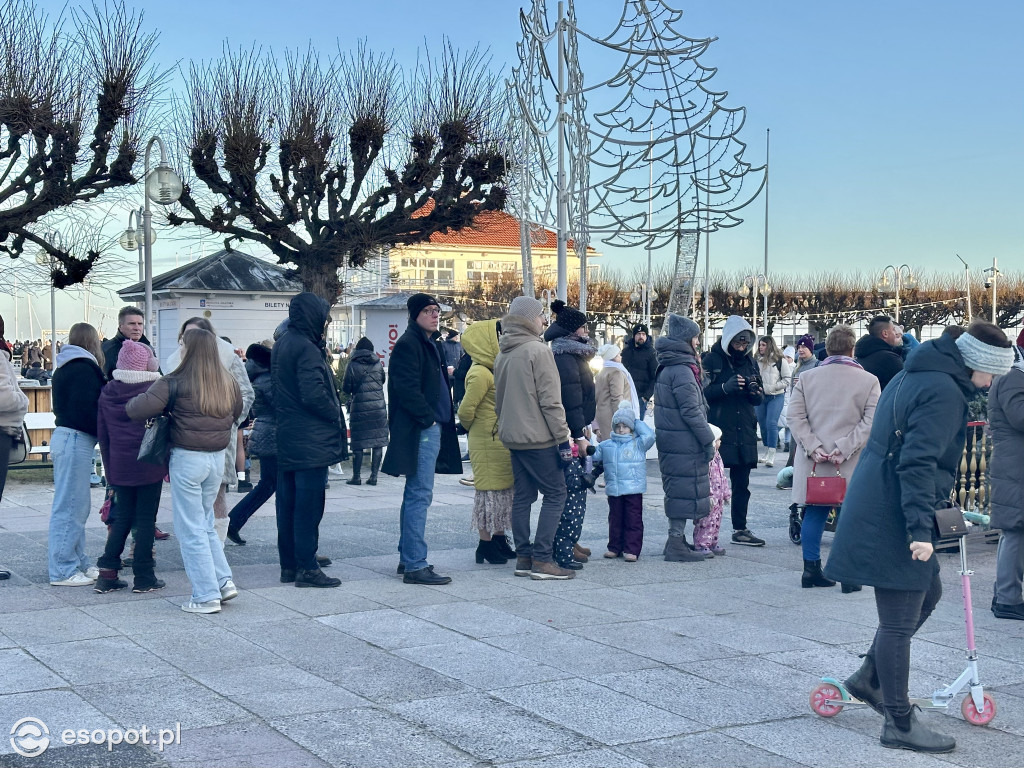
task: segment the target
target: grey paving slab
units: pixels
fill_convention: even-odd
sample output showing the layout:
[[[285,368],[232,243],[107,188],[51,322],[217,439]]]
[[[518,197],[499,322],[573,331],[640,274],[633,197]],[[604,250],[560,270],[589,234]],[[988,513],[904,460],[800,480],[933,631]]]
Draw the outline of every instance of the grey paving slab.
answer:
[[[151,653],[173,665],[198,669],[225,668],[243,666],[260,666],[274,663],[279,660],[274,655],[223,627],[214,626],[201,615],[191,615],[198,620],[192,628],[177,628],[156,633],[141,634],[134,637],[136,642]]]
[[[0,723],[4,723],[3,730],[4,739],[0,739],[0,755],[12,754],[14,750],[9,737],[11,725],[26,717],[35,717],[45,724],[52,739],[59,738],[63,731],[70,729],[77,731],[81,729],[109,729],[118,726],[115,722],[75,692],[67,690],[46,690],[27,693],[0,695]],[[19,765],[24,766],[27,762],[21,757]]]
[[[497,609],[491,606],[468,602],[456,602],[438,605],[411,607],[403,610],[407,613],[450,629],[466,636],[477,638],[520,633],[536,629],[536,623]]]
[[[395,655],[481,690],[489,690],[570,677],[570,673],[476,641],[469,639],[442,645],[422,646],[395,650]]]
[[[820,683],[820,675],[788,666],[757,656],[744,656],[741,663],[709,664],[705,662],[689,662],[676,665],[679,669],[693,675],[740,690],[771,690],[774,701],[790,707],[792,714],[804,714],[807,710],[809,693]]]
[[[459,599],[456,594],[447,592],[442,589],[403,583],[400,577],[394,575],[386,579],[369,579],[344,583],[338,589],[391,608],[401,608],[413,606],[438,604],[457,601]],[[397,564],[397,555],[391,565],[392,575]]]
[[[535,662],[549,665],[577,676],[584,676],[596,669],[610,671],[627,671],[659,666],[658,662],[645,657],[552,629],[539,628],[531,632],[508,636],[484,638],[483,642],[506,650]]]
[[[226,698],[195,682],[181,673],[172,675],[140,679],[121,679],[77,688],[83,698],[127,729],[147,724],[152,728],[173,728],[179,723],[185,729],[224,725],[252,719],[252,715]]]
[[[734,619],[726,619],[720,616],[707,616],[703,617],[683,617],[652,621],[654,626],[690,637],[706,639],[721,645],[745,652],[756,654],[814,647],[815,643],[804,638],[749,625]]]
[[[803,765],[814,766],[817,762],[803,764],[765,749],[753,746],[723,733],[704,732],[631,744],[620,745],[617,749],[622,753],[652,768],[710,767],[733,768],[740,766],[747,768],[790,768]]]
[[[318,616],[374,610],[383,606],[378,602],[337,589],[300,589],[290,585],[279,585],[253,590],[253,594],[274,602],[294,612],[308,616]]]
[[[270,725],[332,766],[351,766],[355,768],[392,768],[396,766],[450,766],[454,768],[469,768],[477,762],[469,755],[456,749],[427,731],[391,713],[371,708],[350,710],[346,712],[299,716],[271,721]],[[380,734],[388,734],[386,739],[379,738]]]
[[[654,626],[647,622],[624,622],[567,628],[566,632],[606,645],[628,651],[655,661],[667,664],[675,664],[689,661],[733,658],[744,654],[740,651],[707,640],[689,637]],[[590,672],[597,674],[607,671],[595,667]]]
[[[175,600],[166,598],[127,601],[81,607],[82,612],[105,624],[119,633],[128,636],[162,632],[166,630],[188,630],[196,626],[195,617],[180,610]]]
[[[0,614],[16,613],[48,609],[55,609],[64,608],[65,604],[52,594],[37,586],[18,585],[7,583],[0,588]],[[4,560],[5,564],[12,567],[9,561]]]
[[[284,753],[299,759],[304,751],[292,741],[264,723],[254,722],[235,723],[231,728],[213,727],[187,729],[182,731],[181,743],[165,749],[164,758],[172,765],[180,767],[229,761],[238,766],[261,766],[266,764],[263,759],[267,754]],[[319,762],[313,755],[304,753],[314,761]]]
[[[316,620],[381,648],[390,649],[454,642],[463,638],[460,634],[414,616],[392,609],[382,609],[371,611],[319,617]]]
[[[607,622],[617,622],[622,620],[621,615],[577,603],[573,600],[574,591],[560,592],[563,582],[539,581],[535,583],[548,585],[548,591],[542,594],[535,594],[527,596],[479,601],[483,604],[504,612],[525,618],[547,627],[561,628]]]
[[[607,745],[614,745],[640,740],[660,738],[701,730],[704,726],[694,721],[649,704],[636,698],[587,681],[554,681],[494,691],[493,695],[549,720]]]
[[[369,706],[371,702],[338,685],[329,683],[313,687],[277,687],[231,694],[229,698],[241,707],[256,716],[267,720],[292,715],[327,712],[348,709],[361,706]]]
[[[591,678],[595,683],[685,717],[690,720],[710,726],[717,727],[761,721],[776,721],[794,714],[789,707],[778,701],[768,692],[754,696],[750,687],[736,689],[706,680],[673,668],[662,667],[629,673],[596,674]],[[727,660],[719,661],[711,660],[709,664],[740,663]]]
[[[472,693],[390,705],[390,709],[410,721],[418,724],[434,735],[463,751],[481,760],[492,762],[540,757],[580,750],[586,750],[596,746],[594,742],[565,728],[555,725],[525,710],[483,693]]]
[[[384,651],[374,649],[371,656],[364,657],[359,665],[331,670],[326,669],[318,673],[356,694],[376,703],[384,703],[435,698],[441,696],[469,691],[470,687],[458,680]]]
[[[602,748],[569,752],[564,754],[548,756],[529,760],[517,760],[505,763],[500,763],[500,768],[642,768],[646,765],[626,756],[622,753],[608,748]]]
[[[117,635],[116,630],[75,608],[59,608],[56,609],[4,614],[0,614],[0,630],[21,645],[37,645],[46,643],[65,642]],[[55,627],[61,627],[60,631],[54,631]]]
[[[663,597],[652,597],[618,588],[605,587],[580,592],[571,597],[572,602],[612,613],[626,619],[635,620],[657,619],[669,617],[696,615],[697,611],[686,606],[682,600]]]
[[[287,690],[302,688],[329,687],[330,682],[289,663],[283,662],[269,665],[256,667],[231,667],[224,669],[190,670],[189,676],[216,693],[227,696],[264,691]]]
[[[155,752],[148,747],[140,744],[132,745],[121,743],[110,749],[104,744],[87,744],[81,745],[76,743],[72,746],[66,746],[62,744],[52,745],[42,754],[26,763],[26,758],[16,754],[0,755],[0,767],[25,768],[28,764],[34,768],[166,768],[168,764],[161,753]]]
[[[65,643],[57,643],[25,647],[28,652],[74,686],[104,682],[125,677],[143,678],[167,675],[178,671],[173,667],[126,637],[108,637]]]
[[[55,674],[44,665],[19,648],[0,650],[0,695],[67,687],[67,682]]]

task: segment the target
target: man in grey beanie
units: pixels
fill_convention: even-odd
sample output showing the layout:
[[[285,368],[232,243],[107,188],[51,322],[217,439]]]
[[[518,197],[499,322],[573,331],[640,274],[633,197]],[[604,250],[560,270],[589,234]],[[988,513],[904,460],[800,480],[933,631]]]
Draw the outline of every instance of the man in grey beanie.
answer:
[[[515,575],[540,580],[562,580],[574,578],[574,571],[559,567],[553,560],[554,538],[567,494],[562,466],[563,459],[571,460],[569,430],[561,400],[560,380],[552,353],[540,336],[545,324],[542,303],[533,297],[519,296],[511,303],[508,315],[501,320],[502,332],[494,368],[495,388],[495,406],[498,417],[498,437],[510,451],[514,480],[514,497],[512,511],[512,529],[517,552]],[[534,541],[530,541],[530,510],[539,492],[544,494]]]

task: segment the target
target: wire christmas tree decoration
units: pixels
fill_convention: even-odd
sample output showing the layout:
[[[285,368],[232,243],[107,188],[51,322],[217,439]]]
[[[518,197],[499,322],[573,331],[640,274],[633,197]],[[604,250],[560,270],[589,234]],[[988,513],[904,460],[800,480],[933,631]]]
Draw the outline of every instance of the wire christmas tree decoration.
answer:
[[[556,22],[550,25],[545,0],[533,0],[529,11],[519,13],[524,37],[517,46],[519,62],[509,83],[524,135],[521,172],[532,177],[515,190],[517,210],[529,221],[556,227],[559,235],[558,296],[566,297],[566,246],[571,238],[580,264],[581,310],[586,302],[586,250],[592,236],[613,247],[645,248],[648,253],[648,279],[644,288],[645,318],[650,316],[650,252],[675,244],[676,256],[670,311],[690,312],[700,234],[742,224],[738,212],[758,196],[766,181],[766,166],[753,166],[743,158],[747,145],[738,138],[746,119],[746,108],[726,106],[727,92],[711,87],[716,70],[700,62],[716,38],[695,39],[676,31],[683,14],[660,0],[624,0],[623,11],[613,31],[603,38],[589,33],[577,24],[574,0],[559,1]],[[598,68],[612,62],[611,73],[586,86],[581,52]],[[552,68],[548,54],[553,42],[558,64]]]

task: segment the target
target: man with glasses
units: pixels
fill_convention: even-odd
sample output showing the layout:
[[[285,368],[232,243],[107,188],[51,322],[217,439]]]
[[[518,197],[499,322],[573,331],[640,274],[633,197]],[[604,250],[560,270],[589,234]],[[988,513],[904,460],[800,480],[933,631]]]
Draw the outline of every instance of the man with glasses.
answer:
[[[440,305],[432,296],[418,292],[408,299],[409,325],[392,350],[388,372],[388,390],[390,441],[382,468],[385,474],[406,477],[400,516],[399,563],[398,572],[408,584],[442,585],[450,583],[452,578],[435,573],[427,561],[428,550],[425,538],[427,512],[431,504],[435,473],[462,474],[462,466],[455,426],[455,419],[446,361],[438,340]]]
[[[750,496],[749,477],[751,469],[756,468],[758,459],[756,406],[764,400],[763,388],[757,365],[750,352],[755,336],[751,327],[741,316],[731,316],[726,319],[721,338],[702,359],[704,371],[704,392],[709,405],[708,421],[723,430],[720,453],[725,465],[729,470],[732,493],[732,544],[757,547],[764,546],[765,542],[747,529],[747,514]]]

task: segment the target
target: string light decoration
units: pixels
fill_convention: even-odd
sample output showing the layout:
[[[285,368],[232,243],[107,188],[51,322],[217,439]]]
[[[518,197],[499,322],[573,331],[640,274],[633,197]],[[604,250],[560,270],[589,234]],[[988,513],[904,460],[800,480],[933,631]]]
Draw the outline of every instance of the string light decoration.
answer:
[[[746,108],[726,106],[727,92],[711,86],[716,70],[699,61],[716,38],[690,38],[675,29],[683,15],[662,0],[624,0],[622,13],[611,34],[600,38],[578,25],[574,0],[558,1],[555,22],[550,21],[546,0],[533,0],[529,10],[519,13],[524,37],[517,46],[519,62],[508,83],[523,136],[523,152],[518,154],[520,184],[512,191],[521,220],[550,226],[558,232],[558,296],[564,299],[567,291],[567,246],[571,239],[580,265],[580,305],[586,309],[587,248],[593,236],[612,247],[643,248],[648,252],[648,269],[645,284],[645,318],[650,319],[652,251],[675,244],[676,256],[668,311],[688,313],[692,303],[700,235],[743,223],[737,213],[758,196],[766,181],[766,166],[755,167],[744,159],[746,144],[738,138],[746,117]],[[581,64],[582,44],[596,67],[618,62],[608,75],[587,86]],[[523,226],[524,278],[529,282],[529,243]],[[554,48],[557,62],[552,66],[550,48]]]

